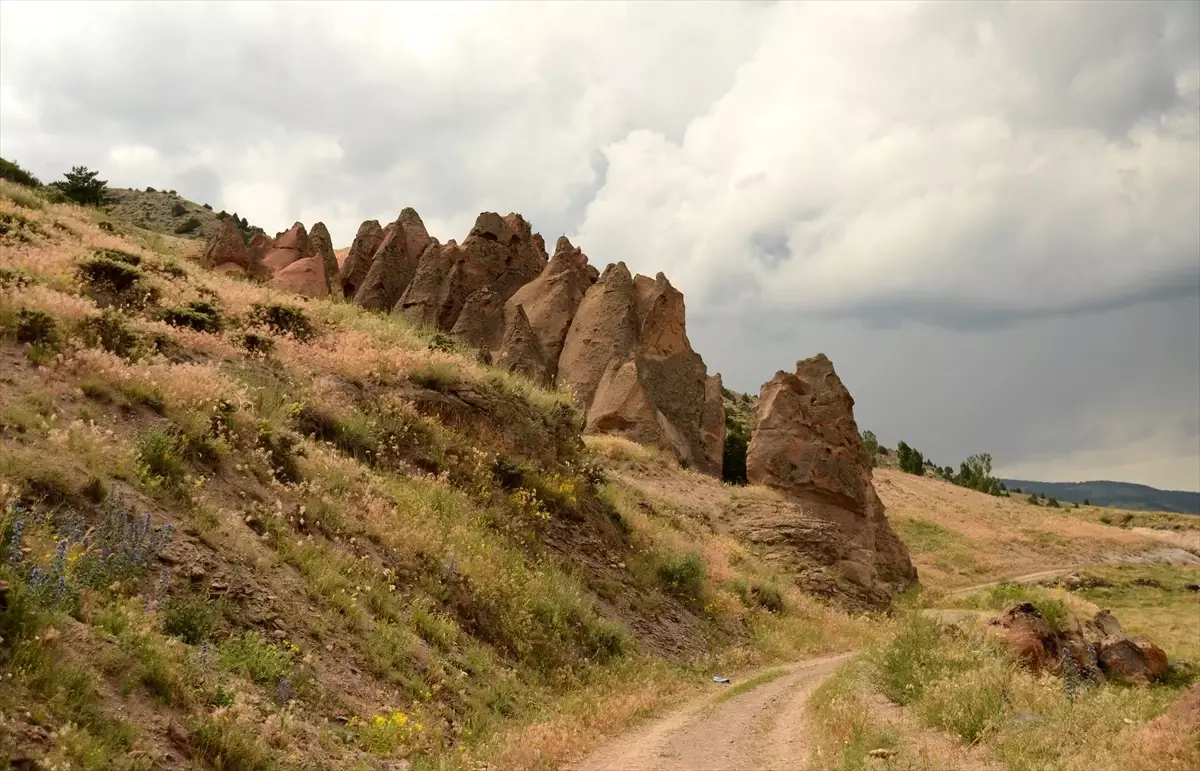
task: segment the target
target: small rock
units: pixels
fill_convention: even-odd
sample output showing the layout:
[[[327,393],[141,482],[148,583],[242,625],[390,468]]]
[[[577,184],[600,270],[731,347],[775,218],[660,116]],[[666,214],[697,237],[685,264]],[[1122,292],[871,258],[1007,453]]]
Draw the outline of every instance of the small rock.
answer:
[[[868,752],[868,756],[872,758],[885,759],[892,758],[896,754],[894,750],[883,748],[877,748]]]
[[[1200,592],[1200,584],[1190,583],[1184,584],[1184,589],[1188,591],[1195,592]]]

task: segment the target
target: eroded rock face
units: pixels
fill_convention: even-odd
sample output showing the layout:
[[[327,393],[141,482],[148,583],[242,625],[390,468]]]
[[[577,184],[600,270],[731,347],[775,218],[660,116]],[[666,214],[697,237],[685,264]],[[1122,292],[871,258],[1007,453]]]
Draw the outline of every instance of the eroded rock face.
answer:
[[[509,371],[522,374],[537,383],[544,384],[548,382],[546,361],[538,341],[522,306],[518,305],[511,323],[507,325],[501,347],[502,351],[497,362],[499,366]]]
[[[356,233],[348,254],[340,269],[338,279],[344,298],[353,299],[371,267],[375,254],[383,238],[383,229],[377,220],[363,221]]]
[[[221,265],[231,264],[239,266],[245,271],[249,270],[251,263],[251,255],[244,242],[240,229],[229,218],[220,221],[209,240],[202,258],[202,265],[207,268],[214,268]]]
[[[589,271],[588,258],[565,237],[559,237],[554,254],[538,277],[520,287],[507,302],[505,317],[511,317],[519,305],[523,308],[544,355],[548,369],[548,376],[552,381],[557,375],[558,363],[568,331],[585,295],[595,280]],[[540,247],[540,236],[535,236],[535,246]]]
[[[701,423],[707,370],[701,358],[691,348],[684,331],[684,297],[661,275],[632,277],[623,262],[608,266],[584,296],[567,333],[558,362],[558,384],[568,386],[587,415],[587,432],[620,434],[632,440],[664,448],[692,467],[705,466],[705,453],[701,439]],[[587,266],[577,265],[578,280],[582,281]]]
[[[380,242],[363,279],[353,298],[354,303],[368,309],[386,312],[392,309],[409,287],[417,272],[422,253],[413,253],[416,248],[432,248],[427,232],[416,213],[410,209],[404,209],[399,218],[383,230]]]
[[[310,240],[307,231],[302,223],[296,222],[290,229],[278,235],[262,259],[262,264],[274,273],[301,259],[312,256]]]
[[[323,269],[322,274],[325,281],[327,293],[333,293],[337,287],[336,295],[341,296],[340,285],[337,280],[339,269],[330,234],[323,223],[319,222],[314,224],[309,234],[310,245],[315,257],[321,260]]]
[[[483,287],[467,297],[457,321],[450,331],[452,335],[467,343],[482,353],[486,351],[488,360],[494,359],[498,354],[505,336],[504,303],[490,287]]]
[[[834,566],[846,582],[846,589],[868,604],[882,606],[916,581],[916,573],[905,546],[891,529],[873,485],[853,413],[854,402],[826,356],[821,355],[797,362],[795,374],[780,371],[762,387],[756,409],[754,429],[747,453],[747,476],[750,482],[770,487],[801,503],[806,516],[834,523],[840,533],[839,557]]]
[[[704,398],[701,415],[700,438],[702,454],[699,470],[718,477],[722,474],[724,447],[726,430],[722,380],[720,373],[709,376],[705,381]]]
[[[507,219],[493,212],[480,213],[468,236],[461,245],[452,242],[443,247],[432,244],[427,248],[408,287],[393,308],[393,312],[403,315],[416,323],[430,326],[449,332],[455,325],[468,297],[475,291],[488,287],[506,302],[520,287],[540,275],[544,265],[533,242],[529,226],[519,215],[510,214]]]
[[[275,272],[271,280],[272,284],[282,290],[318,299],[329,296],[329,281],[327,277],[323,258],[319,256],[309,256],[293,262]]]

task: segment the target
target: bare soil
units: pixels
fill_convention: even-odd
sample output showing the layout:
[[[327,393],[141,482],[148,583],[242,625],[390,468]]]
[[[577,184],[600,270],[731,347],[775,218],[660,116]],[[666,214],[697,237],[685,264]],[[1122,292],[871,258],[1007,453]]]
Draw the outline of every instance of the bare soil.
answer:
[[[804,661],[789,666],[785,674],[748,691],[722,700],[723,689],[737,685],[714,685],[710,694],[608,744],[574,767],[575,771],[738,771],[754,769],[796,769],[804,767],[809,752],[804,711],[810,694],[851,655],[847,653]]]

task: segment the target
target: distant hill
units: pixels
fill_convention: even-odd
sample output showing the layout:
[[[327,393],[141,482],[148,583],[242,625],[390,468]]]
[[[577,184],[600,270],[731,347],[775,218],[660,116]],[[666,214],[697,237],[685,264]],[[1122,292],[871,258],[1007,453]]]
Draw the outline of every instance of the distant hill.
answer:
[[[108,188],[107,193],[109,199],[105,207],[110,215],[145,229],[190,238],[205,240],[212,234],[221,219],[235,215],[214,211],[205,204],[199,204],[184,198],[173,191],[150,189],[141,190],[119,188]],[[239,220],[239,227],[248,240],[255,231],[261,229]]]
[[[1086,500],[1090,505],[1115,507],[1136,510],[1200,514],[1200,492],[1162,490],[1145,485],[1108,481],[1090,481],[1073,483],[1002,479],[1003,484],[1010,489],[1018,488],[1024,493],[1041,493],[1062,501],[1082,503]]]

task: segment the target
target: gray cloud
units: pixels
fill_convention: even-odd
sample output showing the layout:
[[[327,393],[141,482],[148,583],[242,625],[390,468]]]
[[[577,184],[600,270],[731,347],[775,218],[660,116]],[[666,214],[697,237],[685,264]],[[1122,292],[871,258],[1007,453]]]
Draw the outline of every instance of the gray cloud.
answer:
[[[945,464],[983,448],[1026,477],[1083,472],[1200,489],[1200,391],[1200,5],[1193,2],[723,3],[439,4],[100,4],[6,3],[0,10],[0,150],[48,179],[76,162],[99,168],[112,185],[171,187],[277,232],[295,221],[325,221],[341,246],[364,218],[392,219],[402,206],[415,206],[439,238],[462,237],[479,210],[522,211],[549,240],[565,232],[600,264],[622,259],[637,271],[666,273],[687,295],[691,339],[727,382],[747,391],[795,359],[824,349],[857,395],[859,419],[889,441],[903,437]],[[1142,465],[1128,463],[1121,448],[1135,448]]]

